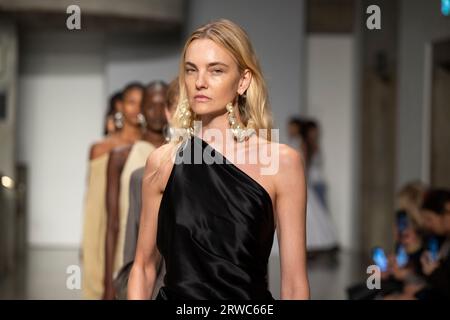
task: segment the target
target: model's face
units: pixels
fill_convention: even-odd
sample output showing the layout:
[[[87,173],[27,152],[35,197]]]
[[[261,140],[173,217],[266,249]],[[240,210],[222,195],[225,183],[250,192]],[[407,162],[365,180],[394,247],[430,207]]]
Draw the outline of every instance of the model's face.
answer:
[[[164,112],[167,103],[166,98],[166,89],[162,87],[147,91],[143,104],[143,114],[146,120],[148,129],[157,132],[161,131],[167,122]]]
[[[141,110],[141,106],[143,95],[143,91],[137,88],[135,88],[127,91],[124,95],[121,105],[121,107],[124,118],[125,121],[135,126],[139,125],[138,116]]]
[[[234,101],[237,95],[243,94],[250,84],[251,76],[250,71],[246,70],[241,73],[236,62],[228,51],[211,40],[207,39],[196,39],[188,46],[185,57],[185,82],[189,103],[193,111],[199,116],[206,115],[220,114],[225,112],[225,106],[229,103]]]

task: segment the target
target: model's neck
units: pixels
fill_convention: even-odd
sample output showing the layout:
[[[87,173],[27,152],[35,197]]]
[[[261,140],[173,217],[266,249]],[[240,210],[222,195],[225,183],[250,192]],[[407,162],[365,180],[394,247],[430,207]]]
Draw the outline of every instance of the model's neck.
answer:
[[[147,130],[144,134],[143,133],[142,139],[150,143],[157,148],[165,143],[165,139],[162,132],[156,131],[152,131],[148,129]]]
[[[121,138],[129,142],[133,142],[141,138],[142,134],[141,135],[140,127],[136,126],[134,126],[125,122],[123,127],[120,132]]]
[[[215,142],[215,144],[229,144],[234,142],[234,139],[230,129],[230,125],[228,119],[228,113],[225,109],[224,111],[218,114],[201,116],[199,120],[201,121],[201,137],[208,143],[212,140],[211,136],[217,137],[216,136],[219,130],[221,136],[215,139],[220,138],[220,140]],[[239,115],[236,110],[236,118],[239,124],[241,121]],[[215,130],[211,132],[207,132],[210,130]]]

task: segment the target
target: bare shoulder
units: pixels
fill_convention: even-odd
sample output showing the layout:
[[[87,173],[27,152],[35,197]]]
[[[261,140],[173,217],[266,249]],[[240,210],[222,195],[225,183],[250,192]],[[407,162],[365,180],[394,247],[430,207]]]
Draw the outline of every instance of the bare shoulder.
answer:
[[[257,143],[259,149],[265,148],[264,152],[274,160],[271,161],[277,161],[281,165],[282,169],[288,170],[292,170],[299,167],[302,167],[304,163],[302,155],[296,150],[288,145],[266,140],[262,137],[258,137]]]
[[[284,199],[288,198],[289,200],[294,195],[299,196],[306,188],[306,181],[303,157],[296,149],[284,144],[278,144],[277,151],[278,149],[278,160],[279,158],[278,170],[274,176],[274,181],[276,192],[278,196],[283,196]]]
[[[282,165],[281,167],[287,170],[296,170],[300,168],[303,168],[303,158],[299,152],[293,148],[285,144],[278,144],[279,153],[280,157],[280,162]]]
[[[99,141],[91,145],[90,151],[89,154],[89,159],[92,160],[93,160],[101,156],[106,153],[107,148],[104,140],[100,141]]]
[[[266,140],[266,139],[260,137],[258,142],[259,148],[264,147],[263,156],[270,160],[271,171],[274,178],[275,182],[287,179],[297,179],[304,176],[304,160],[301,154],[296,150],[288,145]]]
[[[92,160],[101,156],[107,153],[110,153],[112,149],[119,145],[120,141],[117,137],[113,135],[114,136],[109,136],[104,139],[101,140],[96,142],[91,146],[90,151],[90,157],[89,155],[90,160]]]
[[[175,145],[171,143],[169,143],[161,146],[157,148],[152,152],[150,154],[147,159],[146,166],[146,170],[151,169],[155,169],[159,167],[165,162],[166,158],[171,156],[175,147]]]
[[[174,164],[173,157],[175,150],[176,146],[172,143],[168,143],[157,148],[152,152],[147,159],[144,172],[143,183],[150,183],[157,185],[162,192],[165,188],[165,186],[169,177]]]

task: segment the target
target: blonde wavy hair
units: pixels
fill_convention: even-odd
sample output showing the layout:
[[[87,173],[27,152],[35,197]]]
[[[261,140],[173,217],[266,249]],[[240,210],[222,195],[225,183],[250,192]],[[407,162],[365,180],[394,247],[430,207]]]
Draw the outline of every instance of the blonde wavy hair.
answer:
[[[188,121],[183,121],[183,102],[187,101],[187,94],[185,82],[185,57],[187,49],[192,42],[198,39],[208,39],[213,41],[227,50],[234,58],[238,66],[239,72],[243,73],[246,68],[251,72],[252,76],[250,84],[246,92],[246,98],[239,97],[238,102],[240,117],[243,124],[249,128],[255,129],[257,135],[259,135],[259,129],[267,129],[267,140],[271,141],[271,131],[273,123],[268,97],[266,84],[258,61],[248,36],[244,30],[236,24],[226,19],[220,19],[204,25],[195,30],[187,40],[182,51],[179,68],[179,88],[180,92],[179,101],[171,123],[172,127],[176,129],[186,129],[193,128],[196,115],[192,113]]]

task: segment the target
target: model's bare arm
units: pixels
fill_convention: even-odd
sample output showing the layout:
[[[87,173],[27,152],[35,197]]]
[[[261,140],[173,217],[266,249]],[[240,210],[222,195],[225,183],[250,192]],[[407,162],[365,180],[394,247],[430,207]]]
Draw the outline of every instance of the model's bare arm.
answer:
[[[147,161],[142,184],[142,208],[138,240],[135,259],[129,278],[128,285],[128,299],[150,299],[152,294],[157,275],[158,267],[161,257],[156,245],[157,228],[158,220],[158,213],[163,192],[170,172],[171,164],[169,159],[170,165],[164,160],[164,155],[171,146],[162,146],[153,152],[150,156]]]
[[[303,162],[300,154],[291,148],[284,145],[280,145],[279,170],[275,177],[276,195],[276,205],[277,231],[281,264],[281,299],[309,299],[309,286],[306,265],[306,185]]]
[[[113,274],[116,250],[119,231],[120,220],[119,213],[120,178],[122,173],[123,168],[129,153],[130,147],[118,148],[111,151],[108,163],[107,174],[106,202],[107,214],[107,226],[105,242],[105,261],[104,284],[104,290],[103,299],[115,299],[115,291],[113,285]]]

